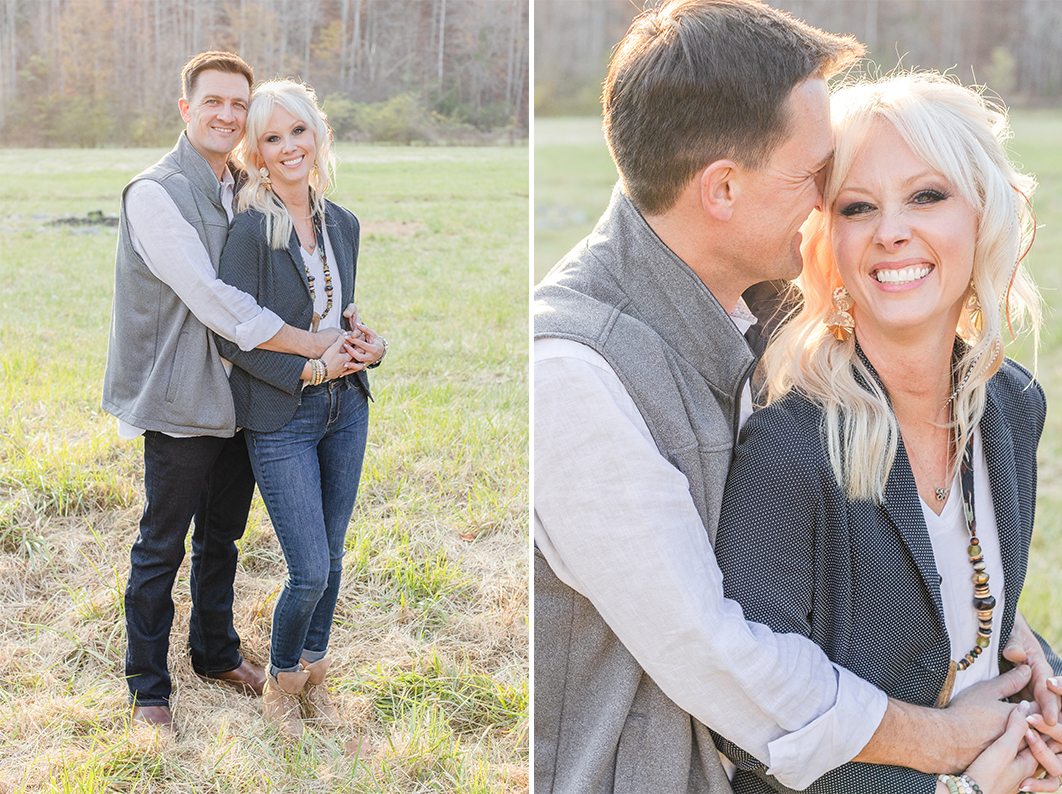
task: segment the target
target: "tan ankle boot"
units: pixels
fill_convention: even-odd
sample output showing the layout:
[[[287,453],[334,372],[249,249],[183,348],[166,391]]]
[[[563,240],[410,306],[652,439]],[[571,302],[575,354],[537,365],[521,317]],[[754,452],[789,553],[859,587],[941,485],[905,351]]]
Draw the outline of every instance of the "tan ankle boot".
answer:
[[[339,713],[331,701],[327,687],[324,683],[330,661],[328,656],[310,664],[302,660],[303,669],[309,674],[308,682],[304,691],[304,700],[307,718],[338,725],[339,719]]]
[[[281,733],[290,739],[297,739],[302,735],[303,729],[301,718],[301,694],[310,675],[308,669],[295,672],[283,672],[274,677],[272,674],[268,676],[263,696],[263,714],[270,721],[276,724]]]

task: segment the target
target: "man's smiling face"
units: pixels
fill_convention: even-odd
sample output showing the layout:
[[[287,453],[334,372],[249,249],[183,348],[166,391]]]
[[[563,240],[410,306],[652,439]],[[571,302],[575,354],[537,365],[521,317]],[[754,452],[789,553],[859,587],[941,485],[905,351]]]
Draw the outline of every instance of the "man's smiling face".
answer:
[[[223,167],[228,155],[240,141],[243,135],[249,103],[250,87],[244,75],[213,70],[205,70],[199,74],[190,98],[179,102],[182,118],[187,124],[187,135],[194,148],[217,169],[219,163]]]

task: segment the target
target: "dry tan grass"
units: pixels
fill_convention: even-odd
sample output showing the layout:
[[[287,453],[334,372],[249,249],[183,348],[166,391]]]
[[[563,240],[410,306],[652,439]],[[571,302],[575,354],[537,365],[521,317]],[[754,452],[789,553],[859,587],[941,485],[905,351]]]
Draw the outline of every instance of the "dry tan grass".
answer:
[[[525,536],[513,516],[468,541],[465,522],[419,525],[412,544],[398,540],[378,547],[372,569],[345,579],[332,636],[334,687],[344,726],[314,738],[320,745],[295,762],[284,759],[283,745],[259,714],[259,702],[195,676],[184,648],[190,607],[187,558],[174,589],[176,612],[169,662],[174,681],[175,740],[157,742],[143,730],[130,730],[122,666],[124,639],[122,593],[139,515],[139,497],[135,489],[128,506],[67,517],[37,515],[27,492],[7,495],[11,523],[32,529],[47,550],[47,559],[32,560],[13,548],[0,555],[0,771],[0,791],[48,791],[72,771],[118,781],[152,780],[145,791],[226,790],[220,781],[241,781],[268,790],[319,790],[284,769],[311,770],[326,791],[325,778],[387,781],[383,791],[527,791],[527,714],[510,719],[488,715],[481,726],[468,725],[447,695],[444,675],[428,675],[424,700],[382,715],[376,702],[392,677],[418,670],[448,671],[455,682],[481,670],[508,687],[526,686],[528,632]],[[270,613],[285,572],[279,548],[261,502],[256,498],[236,582],[236,623],[246,656],[262,664],[268,660]],[[399,603],[385,569],[387,559],[424,560],[440,554],[456,562],[457,584],[430,603]],[[374,495],[356,513],[351,534],[374,512],[390,513]],[[348,747],[356,736],[368,736],[374,751],[354,762]],[[483,789],[469,787],[468,764],[482,764]],[[131,446],[121,454],[128,465],[135,452]]]

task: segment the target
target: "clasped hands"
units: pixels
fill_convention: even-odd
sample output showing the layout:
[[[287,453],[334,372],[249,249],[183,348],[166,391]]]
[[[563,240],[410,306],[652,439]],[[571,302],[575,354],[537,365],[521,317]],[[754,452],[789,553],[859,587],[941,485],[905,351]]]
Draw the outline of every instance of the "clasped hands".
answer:
[[[345,331],[337,328],[323,329],[316,334],[325,346],[320,358],[326,364],[329,380],[364,369],[380,360],[385,352],[385,344],[381,336],[372,329],[361,322],[356,304],[350,303],[344,311],[343,316],[349,329]]]
[[[979,707],[973,705],[979,696],[977,690],[983,687],[989,692],[995,689],[995,696],[1022,701],[1016,705],[995,701],[996,710],[989,701],[987,707],[1005,719],[1005,730],[981,752],[966,770],[979,784],[985,794],[1017,791],[1053,792],[1059,789],[1062,770],[1062,726],[1059,722],[1062,678],[1055,676],[1036,637],[1021,614],[1016,613],[1014,629],[1002,655],[1016,667],[998,678],[974,686],[957,696],[950,710],[965,724],[961,727],[972,729],[974,722],[989,723],[983,699]]]

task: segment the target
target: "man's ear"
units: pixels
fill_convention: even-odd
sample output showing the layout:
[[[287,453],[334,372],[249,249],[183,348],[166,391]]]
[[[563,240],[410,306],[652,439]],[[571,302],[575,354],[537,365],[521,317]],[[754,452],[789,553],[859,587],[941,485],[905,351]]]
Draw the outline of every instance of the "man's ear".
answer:
[[[734,206],[740,190],[740,168],[735,162],[723,159],[715,161],[707,166],[700,174],[701,201],[703,210],[717,220],[729,221],[734,211]]]
[[[182,120],[187,124],[190,120],[189,110],[190,106],[187,100],[183,97],[178,100],[179,109],[181,114]]]

